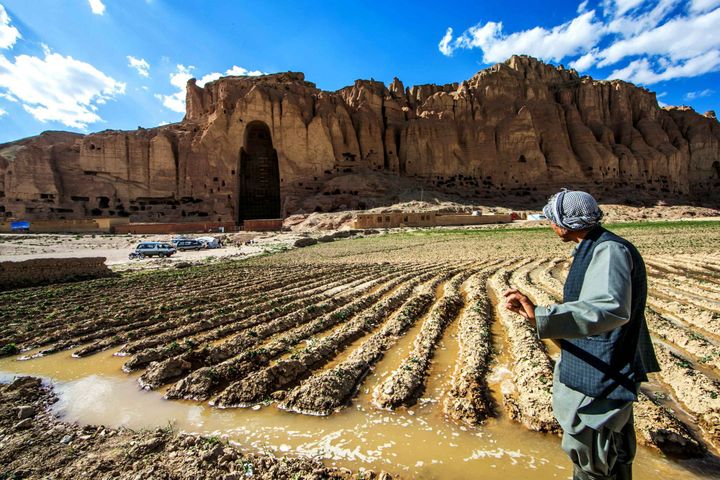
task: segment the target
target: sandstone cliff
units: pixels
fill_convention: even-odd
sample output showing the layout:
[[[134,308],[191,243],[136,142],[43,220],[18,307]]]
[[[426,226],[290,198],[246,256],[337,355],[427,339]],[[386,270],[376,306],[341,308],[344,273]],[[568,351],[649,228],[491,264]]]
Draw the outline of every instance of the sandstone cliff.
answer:
[[[268,201],[257,192],[243,195],[243,189],[255,178],[243,179],[245,171],[262,176],[262,186],[279,183],[280,214],[369,206],[374,198],[392,191],[394,179],[466,197],[543,194],[561,186],[583,187],[598,194],[631,189],[651,195],[717,203],[720,195],[720,125],[712,112],[703,116],[687,108],[659,108],[654,92],[620,81],[599,81],[523,56],[517,56],[480,72],[460,84],[405,86],[396,78],[388,87],[381,82],[361,80],[336,92],[320,91],[300,73],[285,73],[256,77],[225,77],[201,87],[188,81],[186,117],[178,124],[133,131],[107,131],[86,135],[53,131],[0,146],[0,214],[7,217],[46,218],[122,215],[137,221],[190,221],[204,216],[211,220],[234,221],[241,216],[240,202]],[[277,179],[267,167],[276,162]]]

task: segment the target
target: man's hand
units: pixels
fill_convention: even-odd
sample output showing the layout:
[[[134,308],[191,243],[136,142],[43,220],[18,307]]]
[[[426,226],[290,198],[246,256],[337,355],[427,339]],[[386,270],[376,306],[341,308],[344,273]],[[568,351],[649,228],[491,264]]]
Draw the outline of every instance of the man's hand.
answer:
[[[528,320],[535,326],[535,306],[531,300],[517,289],[508,289],[503,294],[506,300],[506,304],[505,307],[509,310],[522,316]]]

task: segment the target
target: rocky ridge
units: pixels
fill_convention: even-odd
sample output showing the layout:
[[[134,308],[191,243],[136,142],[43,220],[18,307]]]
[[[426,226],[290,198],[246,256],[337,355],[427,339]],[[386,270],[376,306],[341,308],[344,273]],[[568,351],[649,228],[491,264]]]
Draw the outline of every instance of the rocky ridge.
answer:
[[[405,87],[397,77],[389,85],[366,79],[332,93],[320,90],[300,73],[289,72],[255,77],[225,77],[200,87],[192,80],[188,81],[186,115],[181,123],[131,131],[106,131],[85,135],[63,132],[46,132],[38,136],[0,145],[0,216],[32,218],[82,218],[96,216],[129,216],[134,221],[237,221],[241,209],[241,156],[252,149],[248,135],[253,126],[268,130],[280,175],[267,181],[279,183],[282,214],[367,208],[393,201],[399,189],[444,191],[466,198],[528,197],[564,186],[583,187],[601,196],[623,189],[660,198],[680,198],[717,204],[720,181],[720,124],[712,111],[702,115],[686,107],[659,108],[655,93],[620,80],[600,81],[524,56],[514,56],[460,83]]]

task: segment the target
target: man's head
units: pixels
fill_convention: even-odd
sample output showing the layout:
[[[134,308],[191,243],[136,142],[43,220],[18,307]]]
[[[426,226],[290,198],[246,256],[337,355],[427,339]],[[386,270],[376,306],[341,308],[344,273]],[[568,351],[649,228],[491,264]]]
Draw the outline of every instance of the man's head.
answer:
[[[603,213],[595,200],[590,194],[580,191],[572,191],[564,189],[562,191],[552,196],[543,209],[543,213],[552,223],[552,227],[556,234],[565,242],[578,241],[583,238],[585,233],[600,223]]]

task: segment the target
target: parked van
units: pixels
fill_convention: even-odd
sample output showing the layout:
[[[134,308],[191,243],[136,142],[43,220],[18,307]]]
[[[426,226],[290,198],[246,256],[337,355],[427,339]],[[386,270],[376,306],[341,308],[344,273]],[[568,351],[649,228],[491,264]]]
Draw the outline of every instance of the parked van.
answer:
[[[196,250],[194,251],[200,250],[206,248],[204,244],[198,240],[192,239],[179,239],[175,244],[177,251],[188,250]]]
[[[160,257],[162,258],[171,256],[176,253],[176,249],[171,244],[164,242],[143,242],[137,245],[134,252],[130,253],[129,257],[130,259],[137,258],[142,258],[154,256]]]

